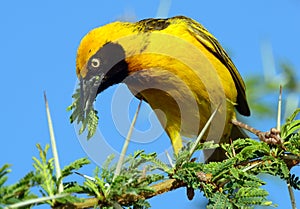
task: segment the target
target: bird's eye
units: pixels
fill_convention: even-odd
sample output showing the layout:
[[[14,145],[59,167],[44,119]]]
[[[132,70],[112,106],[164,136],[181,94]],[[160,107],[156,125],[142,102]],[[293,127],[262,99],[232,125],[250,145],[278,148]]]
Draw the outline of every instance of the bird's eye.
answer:
[[[94,68],[98,68],[100,65],[100,59],[96,58],[93,58],[91,61],[91,66]]]

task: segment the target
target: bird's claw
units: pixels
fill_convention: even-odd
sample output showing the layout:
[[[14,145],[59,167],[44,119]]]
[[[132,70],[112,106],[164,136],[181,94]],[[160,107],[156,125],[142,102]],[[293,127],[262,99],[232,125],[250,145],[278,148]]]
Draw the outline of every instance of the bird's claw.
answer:
[[[271,128],[270,131],[264,132],[260,132],[258,135],[259,139],[262,141],[266,142],[268,144],[272,144],[276,145],[284,143],[283,142],[283,141],[280,136],[280,132],[279,130],[275,128]]]

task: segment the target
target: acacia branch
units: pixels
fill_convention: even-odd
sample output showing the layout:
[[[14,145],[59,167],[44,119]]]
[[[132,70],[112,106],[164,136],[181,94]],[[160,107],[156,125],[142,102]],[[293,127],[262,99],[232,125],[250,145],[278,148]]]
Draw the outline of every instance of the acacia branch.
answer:
[[[130,203],[135,202],[140,199],[148,199],[153,197],[176,189],[182,187],[186,186],[186,184],[182,181],[181,181],[174,179],[169,179],[154,185],[150,186],[150,188],[154,191],[152,192],[144,192],[138,195],[130,194],[125,194],[116,199],[118,200],[115,201],[122,205],[130,205]],[[88,198],[83,201],[85,202],[73,203],[65,204],[54,207],[56,209],[81,209],[92,208],[96,205],[101,205],[105,203],[100,202],[98,198]]]

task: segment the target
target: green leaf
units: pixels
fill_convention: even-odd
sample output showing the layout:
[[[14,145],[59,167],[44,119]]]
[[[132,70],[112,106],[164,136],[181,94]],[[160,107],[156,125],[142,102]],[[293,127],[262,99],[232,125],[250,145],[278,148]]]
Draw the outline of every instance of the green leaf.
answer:
[[[288,149],[286,151],[296,156],[300,156],[300,133],[295,133],[297,134],[293,134],[289,136],[288,141],[284,142],[284,146]]]
[[[78,170],[79,169],[85,165],[90,164],[90,160],[89,162],[88,158],[81,158],[79,159],[78,159],[66,166],[62,169],[62,177],[65,177],[71,174],[74,170]]]
[[[300,108],[299,108],[295,110],[291,116],[286,119],[286,123],[281,127],[281,138],[285,139],[289,137],[290,135],[294,133],[299,132],[300,128],[300,120],[295,120],[295,119],[299,113],[300,112]]]
[[[236,179],[239,179],[239,170],[235,168],[231,168],[230,171],[231,175]]]
[[[72,96],[74,100],[72,104],[71,105],[67,107],[67,111],[73,111],[70,117],[70,122],[72,123],[76,121],[78,125],[81,122],[81,126],[79,130],[79,134],[82,134],[87,128],[88,133],[87,134],[87,139],[89,139],[93,137],[97,129],[99,118],[97,114],[97,111],[91,107],[87,112],[83,110],[81,103],[80,92],[80,88],[78,85],[78,87],[75,91],[75,92]]]
[[[213,209],[224,208],[231,209],[235,208],[233,206],[226,195],[222,193],[218,192],[217,192],[215,193],[214,193],[212,197],[209,200],[209,202],[207,206],[207,209]]]
[[[291,173],[288,180],[288,183],[295,189],[300,190],[300,178],[294,174],[291,175]]]
[[[8,179],[7,174],[11,172],[11,170],[9,168],[12,166],[8,164],[4,164],[0,169],[0,188],[2,187],[7,180]]]
[[[35,173],[34,174],[37,178],[40,185],[43,190],[41,191],[42,195],[53,196],[57,193],[57,190],[56,179],[54,175],[54,167],[53,163],[54,159],[53,158],[47,159],[47,152],[50,147],[48,143],[43,150],[41,146],[41,145],[38,144],[36,145],[39,151],[40,160],[36,159],[38,158],[33,157],[34,163],[33,165],[35,169]],[[55,204],[55,200],[49,200],[48,203],[53,206]]]

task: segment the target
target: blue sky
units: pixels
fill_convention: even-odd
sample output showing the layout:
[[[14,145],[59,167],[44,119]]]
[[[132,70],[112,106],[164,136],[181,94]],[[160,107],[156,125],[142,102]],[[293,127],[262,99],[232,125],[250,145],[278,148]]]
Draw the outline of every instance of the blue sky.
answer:
[[[66,107],[71,104],[73,91],[76,85],[75,64],[76,51],[80,40],[90,29],[116,20],[125,19],[137,20],[157,16],[160,1],[132,1],[55,1],[1,1],[0,6],[0,54],[2,78],[0,84],[2,100],[0,104],[1,116],[1,133],[0,164],[9,163],[13,165],[13,171],[9,176],[9,183],[14,182],[32,169],[32,155],[37,156],[36,143],[40,143],[44,146],[49,140],[43,95],[43,90],[47,93],[56,135],[61,165],[66,165],[74,160],[87,155],[78,141],[77,135],[73,125],[69,123],[70,113],[66,112]],[[273,1],[269,0],[264,1],[256,0],[246,2],[236,1],[186,1],[172,0],[163,2],[168,6],[161,10],[160,16],[168,16],[183,15],[193,18],[201,23],[213,34],[230,53],[235,64],[244,78],[255,73],[264,74],[261,52],[261,47],[264,42],[271,45],[275,61],[288,60],[299,72],[300,66],[300,29],[299,25],[300,15],[300,0]],[[122,142],[122,136],[115,131],[110,114],[111,99],[115,88],[111,88],[96,100],[100,116],[100,128],[105,136],[108,132],[116,142]],[[184,208],[200,208],[199,204],[203,204],[200,194],[191,202],[186,199],[184,188],[158,197],[153,198],[150,202],[154,209],[166,205],[170,208],[180,206]],[[286,186],[283,182],[275,181],[269,181],[270,199],[279,204],[281,208],[290,208],[289,199]],[[143,124],[143,116],[149,115],[149,110],[145,104],[140,119]],[[81,171],[91,175],[94,164]],[[266,126],[257,128],[268,129],[275,124],[273,120]],[[296,191],[296,199],[300,205],[300,192]],[[149,151],[155,150],[158,146],[150,146]],[[163,142],[169,143],[168,139],[164,138]],[[137,106],[133,102],[133,110]],[[299,174],[299,167],[295,171]],[[254,119],[251,124],[256,124]]]

